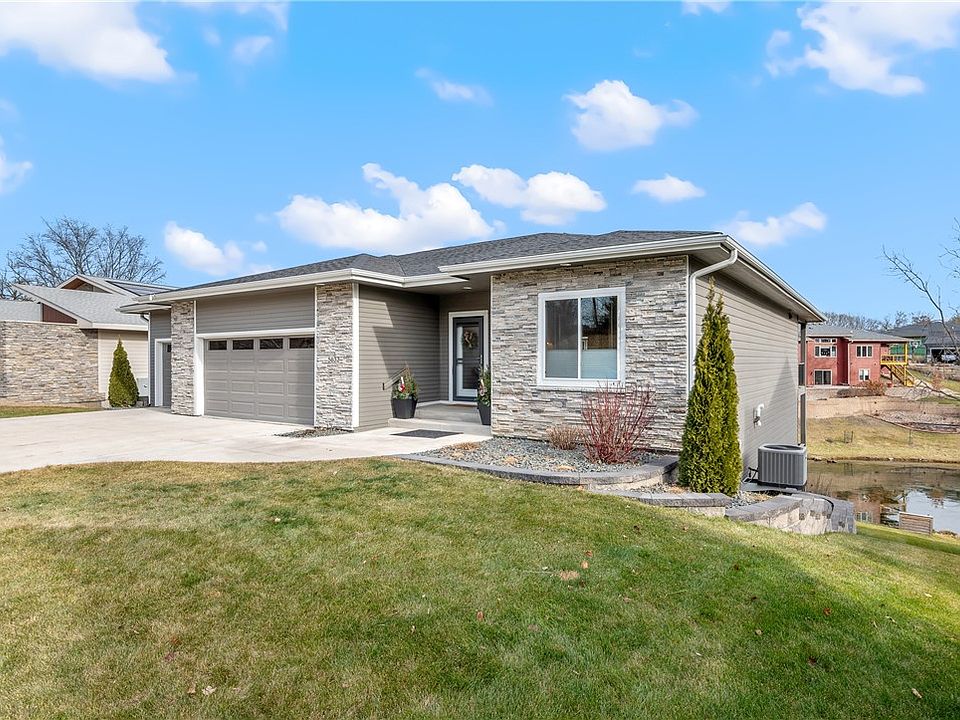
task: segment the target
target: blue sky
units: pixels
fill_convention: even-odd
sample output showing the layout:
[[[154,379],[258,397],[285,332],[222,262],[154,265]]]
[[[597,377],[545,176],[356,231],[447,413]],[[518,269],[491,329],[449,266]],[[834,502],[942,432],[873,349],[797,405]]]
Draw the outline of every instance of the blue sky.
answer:
[[[513,4],[164,4],[0,7],[0,254],[63,213],[98,224],[126,225],[149,239],[172,284],[186,284],[362,251],[385,253],[541,231],[602,232],[617,229],[727,229],[821,308],[875,315],[924,308],[922,300],[885,272],[880,246],[906,250],[932,269],[960,211],[956,176],[960,155],[957,137],[960,5],[837,5],[773,3]]]

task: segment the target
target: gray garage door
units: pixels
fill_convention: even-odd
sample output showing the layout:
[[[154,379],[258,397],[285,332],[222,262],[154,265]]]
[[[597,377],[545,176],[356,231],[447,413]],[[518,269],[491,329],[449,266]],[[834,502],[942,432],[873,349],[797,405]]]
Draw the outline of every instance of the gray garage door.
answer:
[[[212,415],[295,423],[313,424],[314,366],[314,340],[312,336],[247,338],[239,336],[231,339],[205,340],[204,373],[205,414]]]

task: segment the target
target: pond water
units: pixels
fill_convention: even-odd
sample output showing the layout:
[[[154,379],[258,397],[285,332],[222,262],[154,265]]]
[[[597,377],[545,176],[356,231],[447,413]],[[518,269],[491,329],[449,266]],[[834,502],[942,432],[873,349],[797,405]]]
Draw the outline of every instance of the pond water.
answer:
[[[960,533],[960,467],[936,467],[889,463],[837,462],[809,461],[808,466],[808,484],[806,490],[852,501],[859,521],[878,523],[890,512],[902,511],[932,516],[935,530],[947,530]]]

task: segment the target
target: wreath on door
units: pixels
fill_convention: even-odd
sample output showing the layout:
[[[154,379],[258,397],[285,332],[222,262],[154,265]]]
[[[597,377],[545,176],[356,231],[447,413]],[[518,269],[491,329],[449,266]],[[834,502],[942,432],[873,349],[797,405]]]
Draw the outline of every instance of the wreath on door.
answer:
[[[462,343],[464,348],[471,349],[477,347],[478,337],[477,332],[470,330],[464,330],[462,334]]]

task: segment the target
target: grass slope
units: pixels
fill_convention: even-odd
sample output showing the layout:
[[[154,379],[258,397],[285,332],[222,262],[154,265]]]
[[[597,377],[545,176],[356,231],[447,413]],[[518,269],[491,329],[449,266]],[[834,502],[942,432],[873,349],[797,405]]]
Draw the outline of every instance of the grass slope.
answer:
[[[960,556],[957,543],[927,539],[920,546],[889,530],[807,538],[557,488],[514,483],[437,467],[378,460],[364,462],[251,466],[154,463],[50,468],[0,476],[0,703],[4,717],[455,718],[826,718],[956,718],[960,712]]]
[[[809,419],[807,425],[807,443],[810,456],[819,459],[851,460],[860,459],[894,460],[914,462],[960,463],[960,434],[933,433],[906,429],[869,416],[849,417],[818,419]],[[845,443],[844,439],[846,433],[853,433],[853,442]]]
[[[97,408],[72,406],[0,406],[0,419],[7,418],[67,413],[88,412],[97,410]]]

